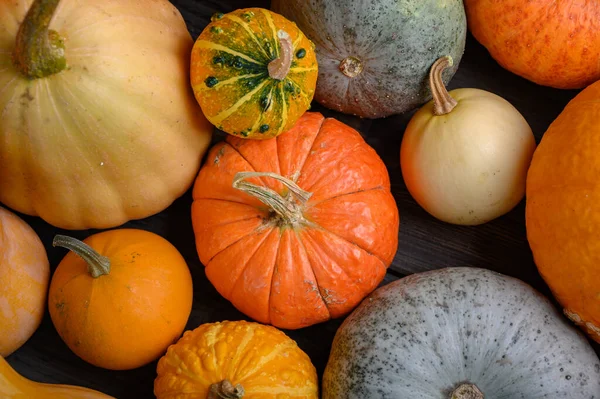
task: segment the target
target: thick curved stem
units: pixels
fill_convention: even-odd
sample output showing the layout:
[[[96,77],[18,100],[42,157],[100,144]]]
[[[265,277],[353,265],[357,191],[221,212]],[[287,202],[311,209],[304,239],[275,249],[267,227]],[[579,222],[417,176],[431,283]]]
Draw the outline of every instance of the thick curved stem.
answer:
[[[484,399],[484,395],[475,384],[465,383],[460,385],[453,391],[450,399]]]
[[[240,399],[244,397],[245,392],[243,387],[239,384],[234,386],[229,380],[226,379],[218,383],[215,383],[210,386],[208,395],[206,399]]]
[[[456,100],[450,96],[443,82],[442,74],[445,70],[453,65],[453,60],[451,56],[445,56],[438,59],[433,65],[430,71],[429,80],[434,102],[434,106],[433,111],[436,116],[447,114],[452,111],[457,104]]]
[[[292,181],[277,174],[270,172],[237,172],[231,185],[235,188],[255,197],[268,206],[280,216],[285,221],[290,224],[297,224],[305,220],[301,210],[312,194],[304,190]],[[256,185],[245,180],[254,177],[269,177],[279,181],[286,187],[297,201],[294,201],[290,198],[285,198],[270,188]]]
[[[277,34],[280,45],[280,57],[271,61],[268,65],[269,76],[274,79],[283,80],[288,75],[292,62],[293,44],[291,38],[288,33],[280,29]]]
[[[13,59],[16,66],[23,75],[31,79],[42,78],[60,72],[66,68],[66,61],[64,53],[64,42],[57,32],[49,29],[50,22],[58,5],[60,0],[34,0],[18,31],[13,55]]]
[[[87,244],[74,238],[62,235],[55,235],[53,242],[53,247],[57,246],[67,248],[83,259],[87,263],[89,272],[93,278],[110,273],[110,259],[100,254]]]

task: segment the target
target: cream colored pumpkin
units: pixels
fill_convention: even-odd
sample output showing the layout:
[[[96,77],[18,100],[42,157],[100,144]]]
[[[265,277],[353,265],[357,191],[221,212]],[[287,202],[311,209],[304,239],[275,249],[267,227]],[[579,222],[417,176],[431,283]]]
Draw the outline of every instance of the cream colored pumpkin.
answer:
[[[49,263],[45,249],[40,239],[34,230],[22,219],[10,211],[0,207],[0,356],[6,357],[18,349],[30,338],[40,325],[44,314],[50,273]]]
[[[146,217],[164,209],[187,190],[192,183],[211,138],[213,127],[204,117],[189,85],[189,59],[193,41],[178,10],[166,0],[37,0],[33,2],[40,14],[27,19],[31,32],[23,32],[22,37],[49,34],[43,23],[44,17],[63,43],[66,68],[55,73],[43,72],[41,78],[27,78],[23,70],[36,70],[32,61],[48,59],[48,55],[27,57],[30,49],[25,41],[17,46],[17,36],[20,26],[32,4],[32,0],[0,0],[0,202],[22,213],[39,216],[54,226],[71,229],[115,227],[129,220]]]
[[[451,57],[442,57],[431,67],[430,84],[434,98],[415,113],[405,131],[401,146],[400,158],[403,177],[408,190],[417,203],[433,216],[444,222],[462,225],[479,225],[503,215],[513,209],[524,197],[527,171],[536,147],[535,139],[528,123],[515,107],[498,95],[480,89],[468,88],[456,89],[448,93],[441,79],[443,70],[452,65]]]

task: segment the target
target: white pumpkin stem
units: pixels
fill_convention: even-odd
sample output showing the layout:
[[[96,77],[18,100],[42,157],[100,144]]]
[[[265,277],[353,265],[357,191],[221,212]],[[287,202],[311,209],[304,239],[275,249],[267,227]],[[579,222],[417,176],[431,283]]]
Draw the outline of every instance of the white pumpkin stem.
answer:
[[[288,33],[280,29],[277,33],[280,46],[280,57],[271,61],[268,65],[269,76],[274,79],[281,80],[285,79],[289,72],[292,62],[293,44],[291,38]]]
[[[272,172],[237,172],[233,181],[232,186],[258,199],[262,202],[267,205],[281,217],[286,222],[290,224],[297,224],[304,221],[304,217],[302,211],[304,205],[313,194],[304,190],[291,180]],[[269,177],[279,181],[287,188],[296,200],[295,202],[290,198],[285,198],[275,191],[267,187],[261,186],[245,181],[245,180],[254,177]]]
[[[52,243],[53,247],[57,246],[67,248],[83,259],[87,264],[90,275],[94,278],[96,278],[110,273],[110,259],[100,254],[87,244],[79,240],[72,237],[61,235],[56,235]]]
[[[34,0],[18,30],[13,57],[15,65],[23,75],[30,79],[42,78],[59,72],[65,69],[67,65],[64,53],[64,40],[56,31],[50,30],[49,26],[60,0]]]
[[[241,384],[233,385],[229,380],[225,379],[219,383],[215,383],[210,386],[208,395],[206,399],[240,399],[244,397],[245,391]]]
[[[442,73],[448,68],[453,66],[453,60],[451,56],[445,56],[438,59],[431,68],[429,76],[429,80],[434,102],[433,113],[438,116],[450,113],[458,103],[448,92],[443,82]]]
[[[484,395],[475,384],[465,383],[460,385],[453,391],[450,399],[484,399]]]

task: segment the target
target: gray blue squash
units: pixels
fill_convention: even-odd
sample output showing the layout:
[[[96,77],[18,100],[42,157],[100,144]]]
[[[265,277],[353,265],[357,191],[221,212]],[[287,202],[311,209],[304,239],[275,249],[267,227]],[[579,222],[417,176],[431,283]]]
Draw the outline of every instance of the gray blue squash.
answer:
[[[431,94],[427,83],[428,73],[433,63],[441,56],[451,55],[455,62],[453,67],[444,73],[444,83],[448,84],[458,67],[464,51],[467,28],[465,12],[462,0],[373,0],[367,1],[345,0],[272,0],[271,9],[295,22],[310,40],[315,44],[319,69],[315,100],[330,109],[367,118],[380,118],[409,111],[431,99]]]
[[[367,297],[344,322],[337,332],[324,374],[322,387],[323,399],[533,399],[550,398],[587,399],[600,398],[600,361],[588,341],[552,305],[546,298],[524,282],[486,269],[464,267],[443,269],[410,275],[380,288]]]

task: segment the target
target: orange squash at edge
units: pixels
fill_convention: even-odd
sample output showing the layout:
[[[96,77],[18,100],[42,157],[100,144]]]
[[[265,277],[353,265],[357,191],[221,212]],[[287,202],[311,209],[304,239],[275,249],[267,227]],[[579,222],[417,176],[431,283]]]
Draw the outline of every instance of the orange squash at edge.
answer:
[[[398,243],[399,213],[391,192],[387,169],[377,154],[354,129],[332,118],[325,119],[320,113],[307,112],[292,129],[272,140],[247,140],[231,137],[213,147],[194,185],[192,215],[197,251],[208,278],[222,296],[231,301],[236,308],[256,321],[286,329],[297,329],[342,316],[348,313],[381,282],[396,252]]]
[[[158,399],[166,399],[180,393],[194,392],[197,398],[217,399],[226,397],[234,399],[245,398],[275,399],[283,397],[291,399],[319,399],[318,376],[310,358],[294,341],[281,331],[271,326],[241,320],[202,324],[194,330],[186,331],[178,342],[170,346],[166,353],[159,361],[157,367],[157,376],[154,382],[154,393]]]
[[[8,356],[20,348],[34,333],[41,323],[45,310],[47,293],[50,276],[49,262],[45,248],[37,234],[25,221],[14,213],[0,206],[0,300],[3,304],[0,314],[0,356]]]
[[[99,367],[115,370],[133,369],[144,365],[160,357],[169,346],[179,338],[184,329],[191,311],[193,294],[191,274],[183,257],[173,245],[161,236],[148,231],[136,229],[115,229],[93,234],[81,242],[64,236],[55,236],[54,245],[63,246],[71,250],[60,262],[51,280],[48,303],[51,319],[61,338],[74,353],[87,362]]]
[[[594,340],[600,343],[600,247],[598,240],[600,221],[600,185],[598,181],[600,174],[600,126],[598,122],[600,115],[600,81],[585,89],[572,99],[546,131],[535,153],[528,173],[526,193],[526,221],[527,237],[539,272],[564,310],[565,314]]]

